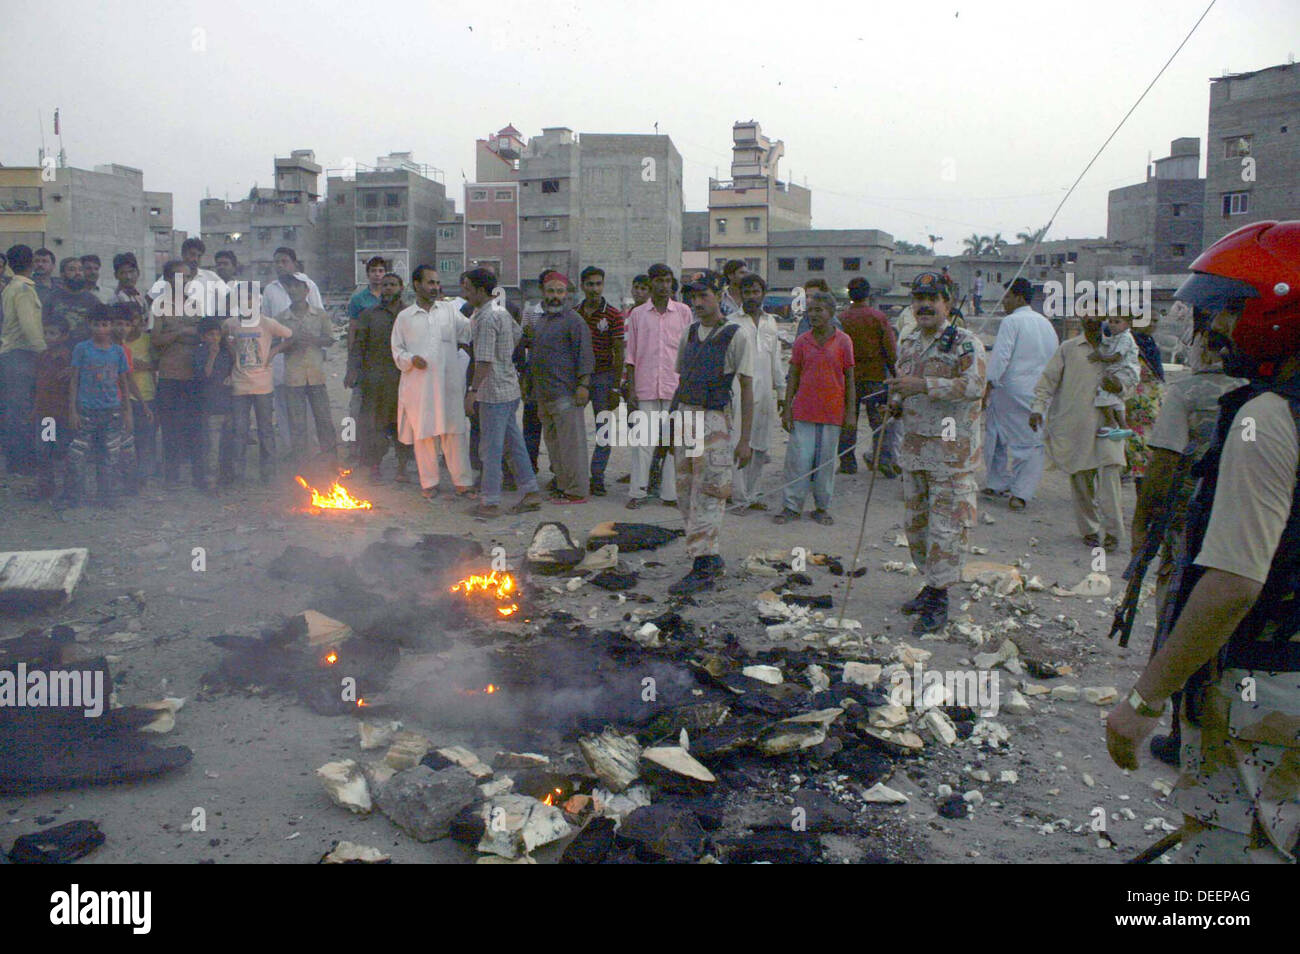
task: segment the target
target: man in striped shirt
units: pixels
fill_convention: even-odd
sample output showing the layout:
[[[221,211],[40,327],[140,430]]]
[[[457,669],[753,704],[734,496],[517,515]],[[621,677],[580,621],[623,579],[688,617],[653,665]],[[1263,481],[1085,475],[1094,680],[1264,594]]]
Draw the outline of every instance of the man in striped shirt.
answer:
[[[616,410],[620,401],[624,362],[624,319],[621,311],[608,302],[603,296],[605,276],[603,269],[590,265],[579,274],[584,298],[577,310],[586,323],[591,334],[595,363],[590,382],[590,402],[599,434],[600,412]],[[590,493],[603,497],[606,493],[604,477],[611,451],[609,444],[598,441],[590,460]]]

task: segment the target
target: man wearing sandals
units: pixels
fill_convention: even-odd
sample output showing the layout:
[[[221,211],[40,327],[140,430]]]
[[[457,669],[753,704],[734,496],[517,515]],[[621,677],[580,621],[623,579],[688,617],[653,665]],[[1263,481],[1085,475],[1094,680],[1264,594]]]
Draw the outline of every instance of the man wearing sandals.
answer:
[[[949,323],[951,291],[943,276],[928,271],[917,276],[912,283],[912,308],[917,327],[899,344],[898,376],[889,379],[890,402],[895,414],[901,414],[903,435],[897,461],[903,469],[905,529],[913,562],[925,572],[926,586],[901,608],[905,615],[918,615],[912,631],[917,635],[939,631],[948,620],[948,587],[960,581],[969,529],[975,522],[977,484],[973,473],[981,457],[981,407],[986,385],[986,359],[983,345],[972,332]]]

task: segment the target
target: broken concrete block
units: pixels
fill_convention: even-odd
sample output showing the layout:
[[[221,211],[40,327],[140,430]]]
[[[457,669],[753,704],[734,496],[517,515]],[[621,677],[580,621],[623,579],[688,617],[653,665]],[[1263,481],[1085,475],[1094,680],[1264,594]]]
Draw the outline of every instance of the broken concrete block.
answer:
[[[925,663],[933,655],[931,651],[913,647],[906,644],[899,644],[894,651],[894,658],[908,668]]]
[[[327,763],[314,771],[332,802],[355,813],[369,813],[373,808],[365,777],[361,769],[354,760],[349,759]]]
[[[662,647],[663,643],[660,637],[660,630],[658,626],[652,622],[646,622],[636,630],[633,636],[634,641],[647,648],[657,648]]]
[[[1031,592],[1041,592],[1045,590],[1046,586],[1039,577],[1035,575],[1030,577],[1025,583],[1025,590]]]
[[[371,791],[376,791],[396,774],[396,770],[385,762],[363,763],[361,767]]]
[[[1017,568],[1010,565],[984,561],[968,561],[963,568],[961,578],[963,582],[973,582],[983,586],[991,587],[998,596],[1008,596],[1022,588],[1023,580]]]
[[[638,784],[628,787],[623,793],[615,793],[598,787],[592,790],[592,809],[595,814],[617,820],[629,814],[636,809],[651,804],[651,799],[648,791],[644,785]]]
[[[384,758],[385,762],[398,772],[407,770],[418,764],[432,747],[431,741],[419,733],[408,731],[401,731],[394,734],[389,749]]]
[[[1022,715],[1031,713],[1031,709],[1025,697],[1018,690],[1012,689],[1006,695],[1000,702],[1000,709],[1011,714]]]
[[[1051,691],[1051,687],[1023,681],[1020,684],[1020,689],[1026,696],[1031,697],[1049,694]]]
[[[1111,579],[1105,574],[1091,571],[1083,580],[1068,589],[1059,585],[1053,587],[1051,591],[1055,596],[1068,597],[1076,596],[1087,597],[1104,597],[1110,594],[1112,587]]]
[[[770,756],[779,756],[818,745],[825,741],[828,728],[845,710],[838,708],[830,708],[802,714],[768,726],[760,732],[755,745],[762,754]]]
[[[464,770],[456,766],[435,771],[424,765],[417,765],[393,776],[376,794],[375,801],[379,808],[393,823],[418,841],[427,842],[446,837],[452,820],[467,806],[478,800],[479,792],[474,782]]]
[[[586,736],[578,740],[579,749],[594,774],[614,793],[624,792],[639,776],[639,762],[642,747],[633,735],[623,736],[608,725],[599,736]]]
[[[1082,691],[1083,697],[1086,701],[1099,706],[1112,705],[1118,701],[1118,690],[1114,687],[1085,687]]]
[[[1012,784],[1018,783],[1018,773],[1013,770],[1001,770],[999,776],[999,781],[1003,783]]]
[[[507,752],[499,752],[493,757],[492,764],[494,768],[504,770],[538,768],[544,768],[549,766],[551,761],[549,757],[543,754],[527,752],[523,753]]]
[[[849,661],[844,664],[842,681],[849,684],[865,686],[875,686],[880,680],[882,673],[882,666],[878,664],[870,664],[857,661]]]
[[[871,803],[890,804],[906,804],[908,800],[907,796],[887,786],[883,783],[878,783],[862,793],[863,800]]]
[[[321,858],[320,863],[325,864],[378,864],[391,862],[390,856],[372,847],[357,844],[347,841],[338,841],[333,844],[330,851]]]
[[[921,727],[927,730],[938,741],[947,746],[951,746],[955,744],[958,738],[956,729],[951,720],[945,713],[938,709],[930,709],[923,714],[920,720]]]
[[[919,570],[914,563],[899,561],[886,561],[882,563],[882,569],[886,572],[890,572],[897,573],[909,576],[914,576],[919,574]]]
[[[906,725],[909,721],[908,710],[902,705],[890,705],[871,707],[868,712],[869,724],[876,728],[891,729]]]
[[[1077,701],[1080,695],[1078,687],[1070,685],[1062,685],[1054,687],[1050,690],[1050,697],[1055,700],[1070,702]]]
[[[804,669],[804,674],[814,694],[829,689],[831,684],[830,678],[822,667],[816,664],[810,664]]]
[[[352,629],[344,623],[313,610],[307,610],[297,616],[305,628],[309,646],[316,648],[335,646],[353,635]]]
[[[16,551],[0,553],[0,606],[30,607],[55,605],[67,602],[82,576],[89,553],[85,547],[59,550]],[[164,548],[171,546],[164,543]]]
[[[463,747],[457,745],[436,749],[438,754],[464,769],[475,779],[481,779],[489,777],[493,774],[493,769],[482,761],[475,753]]]
[[[616,568],[619,560],[619,547],[615,544],[607,544],[595,550],[589,551],[575,569],[578,573],[595,572]]]
[[[503,858],[513,858],[530,854],[537,847],[553,842],[570,834],[573,830],[565,818],[561,809],[525,795],[507,794],[490,800],[482,806],[482,817],[486,829],[478,847],[478,851],[496,855]]]
[[[536,528],[531,542],[526,552],[526,560],[530,570],[544,574],[557,574],[571,571],[584,557],[585,551],[575,543],[567,527],[563,524],[556,522],[543,522]]]
[[[685,748],[677,746],[665,746],[644,749],[641,754],[642,759],[662,769],[693,780],[708,783],[716,782],[715,776],[703,765],[692,757]]]
[[[508,777],[503,777],[478,785],[480,794],[485,798],[490,798],[507,793],[513,788],[514,780]]]
[[[389,744],[396,733],[401,730],[402,725],[401,721],[392,721],[384,723],[371,723],[363,720],[358,723],[358,732],[361,750],[369,750],[378,748]]]
[[[781,684],[784,680],[783,674],[779,667],[767,665],[752,665],[742,668],[742,675],[762,682],[774,685]]]

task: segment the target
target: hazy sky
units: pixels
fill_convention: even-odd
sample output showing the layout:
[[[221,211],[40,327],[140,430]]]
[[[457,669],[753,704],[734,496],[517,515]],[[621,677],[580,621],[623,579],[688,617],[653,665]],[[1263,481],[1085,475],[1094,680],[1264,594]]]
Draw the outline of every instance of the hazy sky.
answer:
[[[184,2],[60,0],[43,13],[32,5],[4,18],[0,56],[7,95],[0,104],[0,163],[35,165],[42,132],[53,149],[52,112],[60,106],[68,164],[85,169],[111,161],[144,169],[146,188],[175,193],[177,227],[197,232],[200,197],[242,198],[254,184],[271,185],[273,156],[311,147],[326,169],[401,149],[444,171],[449,193],[463,211],[462,175],[473,176],[474,141],[511,122],[528,137],[551,125],[598,133],[668,133],[684,159],[686,209],[706,208],[708,176],[728,177],[732,122],[753,119],[787,146],[780,172],[813,189],[813,225],[822,228],[879,228],[914,242],[941,234],[940,251],[957,252],[970,232],[1013,234],[1045,223],[1065,190],[1203,11],[1209,0],[989,0],[745,3],[501,0],[482,2]],[[1173,137],[1206,134],[1209,77],[1286,63],[1296,41],[1297,0],[1220,0],[1060,213],[1052,237],[1104,235],[1107,189],[1142,180],[1148,155],[1164,156]]]

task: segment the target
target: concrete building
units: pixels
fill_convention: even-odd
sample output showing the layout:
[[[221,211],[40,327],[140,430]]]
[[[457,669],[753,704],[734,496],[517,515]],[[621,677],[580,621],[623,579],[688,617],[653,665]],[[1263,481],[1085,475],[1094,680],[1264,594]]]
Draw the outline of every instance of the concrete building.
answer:
[[[206,260],[210,262],[216,252],[227,248],[236,254],[242,267],[242,279],[267,283],[275,279],[273,260],[275,248],[292,247],[306,272],[322,285],[327,270],[325,208],[320,195],[319,180],[322,170],[311,149],[297,149],[288,156],[274,158],[274,187],[253,187],[246,199],[233,202],[212,198],[200,200],[200,231],[207,250]]]
[[[630,299],[631,279],[655,262],[676,263],[681,262],[682,159],[668,136],[588,133],[579,138],[567,127],[551,127],[529,140],[519,158],[519,269],[521,289],[525,298],[539,297],[538,275],[554,267],[575,280],[585,265],[597,265],[606,271],[606,298],[619,302]]]
[[[522,134],[509,124],[496,133],[476,141],[476,180],[465,185],[465,224],[463,234],[463,258],[467,268],[489,267],[497,274],[499,284],[504,286],[509,300],[514,301],[520,296],[520,205],[519,160],[524,150]]]
[[[709,248],[709,210],[701,211],[684,211],[682,218],[682,243],[683,253],[690,252],[707,252]]]
[[[148,227],[151,237],[153,275],[160,275],[163,267],[167,261],[180,258],[182,245],[187,236],[185,232],[174,228],[173,197],[171,193],[145,191],[144,195],[146,203]],[[141,261],[142,272],[148,273],[150,263]],[[104,262],[104,269],[111,269],[111,263]],[[214,250],[209,249],[209,255],[214,254]]]
[[[733,124],[733,157],[730,180],[709,179],[709,255],[716,268],[729,259],[743,259],[750,270],[758,273],[771,283],[773,277],[769,272],[769,232],[811,230],[811,194],[809,190],[779,179],[778,169],[785,147],[781,140],[772,141],[762,134],[759,122],[751,121]]]
[[[41,167],[0,167],[0,252],[16,244],[26,244],[34,250],[46,245],[47,227],[47,214],[44,207],[44,186]]]
[[[375,255],[383,256],[408,283],[412,269],[421,264],[436,265],[438,258],[438,227],[455,220],[454,202],[448,200],[441,170],[414,161],[411,152],[396,152],[378,159],[374,167],[360,165],[328,177],[327,264],[326,282],[333,291],[346,291],[366,281],[365,262]],[[453,250],[463,250],[463,243]]]
[[[519,231],[520,285],[526,299],[541,297],[537,278],[545,270],[556,269],[576,280],[579,249],[581,150],[572,130],[566,127],[551,127],[529,140],[519,158]]]
[[[141,266],[143,281],[152,281],[157,243],[165,232],[166,249],[176,246],[170,223],[171,193],[145,192],[141,170],[117,164],[106,164],[86,170],[63,166],[54,169],[54,181],[43,181],[41,167],[0,168],[0,228],[24,236],[23,242],[35,248],[45,245],[59,258],[96,253],[102,262],[101,288],[114,286],[110,265],[114,255],[131,251]]]
[[[1300,66],[1288,63],[1252,72],[1228,75],[1211,80],[1208,128],[1203,245],[1207,246],[1241,225],[1260,220],[1300,219]]]
[[[465,214],[455,213],[452,217],[439,222],[437,228],[438,257],[435,265],[445,286],[454,289],[461,273],[474,265],[466,266],[465,249],[466,236],[465,229]]]
[[[766,279],[771,292],[788,292],[814,278],[824,279],[838,299],[848,301],[847,283],[855,277],[867,278],[876,294],[885,294],[893,284],[893,238],[889,233],[872,229],[853,230],[807,229],[768,232]]]
[[[682,158],[667,135],[605,134],[587,133],[582,136],[580,150],[580,217],[577,268],[595,265],[605,270],[605,297],[617,304],[631,301],[631,280],[657,261],[672,265],[682,259]]]
[[[1171,142],[1170,155],[1149,164],[1146,181],[1110,191],[1108,199],[1107,240],[1141,246],[1145,249],[1148,269],[1156,273],[1174,273],[1184,271],[1201,250],[1205,196],[1205,179],[1199,175],[1200,143],[1196,137],[1183,137]]]

